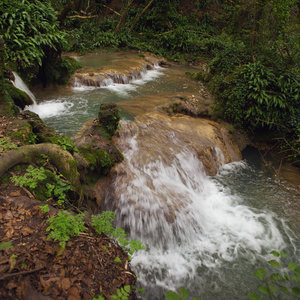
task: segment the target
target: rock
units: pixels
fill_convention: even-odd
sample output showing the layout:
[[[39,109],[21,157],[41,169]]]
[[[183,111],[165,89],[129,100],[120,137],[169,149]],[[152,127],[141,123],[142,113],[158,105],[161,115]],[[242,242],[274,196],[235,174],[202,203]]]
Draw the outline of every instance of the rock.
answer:
[[[106,138],[110,140],[114,134],[118,127],[121,117],[119,109],[115,103],[105,103],[100,105],[100,110],[98,115],[99,125],[99,126],[102,130]]]
[[[125,160],[121,163],[112,168],[109,179],[99,181],[96,186],[95,191],[96,197],[99,205],[109,190],[110,204],[105,203],[107,209],[115,209],[122,194],[126,194],[129,183],[137,180],[136,175],[132,169],[144,170],[145,166],[149,168],[158,161],[165,166],[172,166],[176,157],[186,151],[195,154],[203,164],[203,168],[206,174],[210,176],[216,175],[219,167],[226,163],[241,160],[241,153],[238,147],[233,141],[226,127],[215,122],[207,119],[194,118],[179,114],[171,117],[155,110],[152,110],[145,114],[140,115],[131,123],[126,125],[122,123],[122,127],[112,139],[115,144],[122,152],[131,153],[129,160],[125,154]],[[163,200],[164,195],[160,195],[160,199],[165,202],[169,209],[170,213],[167,218],[171,223],[174,216],[173,212],[177,210],[176,204],[169,205],[167,198]],[[150,189],[154,189],[151,176],[147,176],[144,172],[143,184]],[[115,185],[118,185],[118,194],[114,195]],[[138,202],[134,205],[138,208]],[[112,206],[107,208],[108,204]],[[134,199],[130,200],[134,203]]]

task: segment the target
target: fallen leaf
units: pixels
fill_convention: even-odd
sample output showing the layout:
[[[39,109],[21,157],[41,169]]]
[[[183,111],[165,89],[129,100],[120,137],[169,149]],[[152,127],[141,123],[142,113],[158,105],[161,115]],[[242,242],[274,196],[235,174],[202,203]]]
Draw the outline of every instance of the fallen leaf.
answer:
[[[8,229],[8,230],[6,234],[7,237],[10,238],[13,236],[14,230],[15,229],[12,228]]]
[[[20,191],[16,191],[18,192],[12,192],[11,191],[10,196],[15,197],[16,197],[21,195]]]
[[[9,257],[9,261],[10,267],[8,273],[11,273],[14,268],[15,268],[17,262],[16,258],[18,257],[15,255],[11,255],[10,259]]]
[[[22,229],[21,232],[23,236],[27,236],[33,233],[34,231],[28,227],[26,227]]]
[[[67,300],[81,300],[81,298],[80,293],[77,287],[74,286],[72,287],[68,290],[68,295]]]
[[[7,220],[13,219],[13,215],[11,211],[9,209],[4,216],[5,217],[2,219]]]
[[[60,283],[60,286],[63,291],[63,292],[67,292],[70,287],[71,287],[71,283],[69,278],[63,278]]]

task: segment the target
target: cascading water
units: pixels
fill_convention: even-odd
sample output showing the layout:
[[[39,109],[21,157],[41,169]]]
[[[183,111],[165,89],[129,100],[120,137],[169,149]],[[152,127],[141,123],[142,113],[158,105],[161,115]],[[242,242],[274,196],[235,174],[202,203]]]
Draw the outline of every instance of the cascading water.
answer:
[[[139,252],[132,261],[140,286],[147,291],[140,299],[165,299],[164,294],[166,290],[185,286],[193,296],[197,296],[202,299],[248,299],[247,292],[255,291],[254,272],[258,267],[256,260],[260,257],[270,259],[269,253],[273,250],[290,249],[292,254],[298,247],[290,244],[291,236],[295,237],[283,221],[277,218],[275,214],[267,210],[252,208],[242,195],[232,192],[225,179],[231,175],[250,171],[251,167],[245,162],[238,162],[222,166],[217,176],[209,177],[205,175],[202,164],[193,150],[180,142],[172,132],[155,131],[150,134],[147,124],[142,124],[139,131],[142,141],[138,134],[127,133],[122,137],[120,146],[126,159],[118,168],[119,173],[109,190],[104,201],[104,210],[117,210],[117,225],[130,231],[130,238],[141,240],[149,250]],[[222,161],[221,149],[217,149],[218,161]]]
[[[249,299],[247,292],[257,291],[257,282],[252,273],[261,266],[258,260],[264,261],[271,258],[268,254],[271,250],[285,250],[293,262],[299,261],[300,238],[289,228],[298,220],[287,207],[293,207],[293,211],[299,211],[299,195],[294,196],[293,191],[284,188],[264,171],[248,162],[242,162],[223,165],[222,150],[214,148],[216,166],[222,165],[217,176],[209,177],[204,174],[202,163],[198,159],[193,149],[178,139],[175,133],[164,128],[148,130],[150,126],[144,124],[140,126],[141,140],[134,132],[125,134],[122,139],[125,145],[118,145],[125,157],[125,161],[119,165],[120,171],[104,200],[105,209],[117,210],[117,225],[127,229],[131,238],[140,239],[149,249],[135,254],[132,263],[138,278],[138,285],[147,291],[140,299],[162,300],[166,290],[184,286],[189,290],[191,296],[199,296],[202,300],[227,299]],[[36,111],[45,122],[59,132],[71,136],[78,131],[83,123],[96,117],[100,103],[124,101],[142,95],[158,95],[162,93],[176,94],[187,91],[197,94],[200,88],[192,86],[182,75],[187,71],[198,72],[192,68],[183,70],[183,65],[163,72],[159,68],[145,72],[138,78],[126,84],[113,83],[111,78],[99,88],[82,86],[79,82],[75,88],[57,88],[38,92],[37,103],[28,109]],[[110,56],[101,55],[103,64],[109,64]],[[90,57],[89,66],[95,66],[95,57]],[[113,64],[118,65],[115,55],[111,55]],[[292,230],[299,233],[300,227],[296,225]],[[84,57],[78,59],[84,64]],[[288,227],[283,220],[289,221]]]

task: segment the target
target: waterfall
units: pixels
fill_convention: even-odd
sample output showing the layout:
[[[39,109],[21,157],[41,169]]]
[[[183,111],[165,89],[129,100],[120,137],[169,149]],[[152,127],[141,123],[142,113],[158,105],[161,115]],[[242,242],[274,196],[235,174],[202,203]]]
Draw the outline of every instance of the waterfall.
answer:
[[[118,173],[104,200],[104,210],[116,209],[118,218],[117,225],[130,231],[130,237],[141,240],[149,250],[139,252],[134,258],[132,262],[140,284],[147,292],[141,299],[164,299],[164,292],[168,289],[177,289],[181,286],[187,287],[194,295],[204,299],[248,299],[231,283],[237,275],[236,280],[241,280],[241,276],[252,282],[250,269],[257,258],[266,255],[274,249],[284,249],[286,245],[285,237],[277,227],[287,228],[283,221],[278,220],[274,213],[249,207],[241,196],[233,194],[218,178],[245,171],[251,167],[244,162],[237,162],[222,166],[217,176],[212,178],[205,175],[202,164],[193,150],[179,142],[174,135],[157,131],[149,137],[146,124],[140,130],[143,136],[143,142],[139,144],[137,135],[128,134],[122,137],[122,150],[126,160],[117,167]],[[216,149],[218,161],[222,160],[221,149]],[[226,285],[232,286],[229,295],[225,296]],[[207,289],[215,290],[212,296]],[[237,292],[239,296],[232,297]]]
[[[16,72],[13,72],[13,74],[15,78],[14,82],[13,80],[12,82],[15,87],[25,92],[32,100],[34,104],[32,105],[36,105],[36,98],[32,92],[30,91],[28,87],[21,78]]]

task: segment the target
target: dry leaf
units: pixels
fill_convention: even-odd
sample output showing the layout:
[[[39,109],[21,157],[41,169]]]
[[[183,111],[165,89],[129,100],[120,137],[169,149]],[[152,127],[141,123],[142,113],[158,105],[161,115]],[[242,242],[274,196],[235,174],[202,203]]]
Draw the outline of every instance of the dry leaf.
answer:
[[[10,267],[8,273],[11,273],[14,268],[15,268],[17,262],[16,258],[18,257],[15,255],[11,255],[10,259],[9,257],[9,261]]]
[[[15,191],[17,192],[12,192],[11,191],[10,196],[15,197],[20,196],[21,195],[20,191]]]

